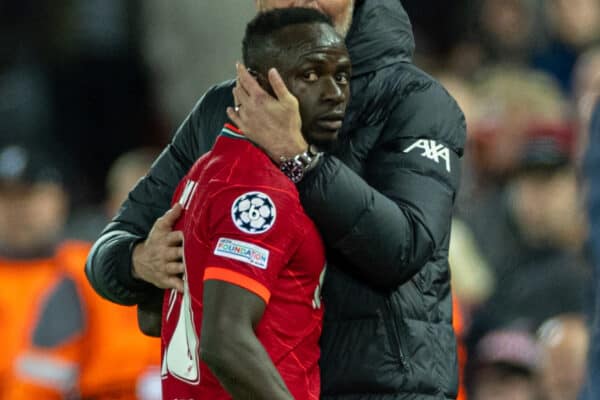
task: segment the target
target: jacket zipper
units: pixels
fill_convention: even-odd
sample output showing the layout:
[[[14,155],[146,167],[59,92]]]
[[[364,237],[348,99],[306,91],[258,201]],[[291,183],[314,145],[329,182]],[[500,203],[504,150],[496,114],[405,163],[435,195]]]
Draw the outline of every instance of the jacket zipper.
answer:
[[[391,301],[388,297],[385,300],[388,312],[387,315],[387,319],[384,315],[384,322],[386,326],[388,333],[390,344],[393,348],[392,350],[399,360],[404,371],[408,371],[408,364],[403,352],[400,341],[399,336],[399,332]]]

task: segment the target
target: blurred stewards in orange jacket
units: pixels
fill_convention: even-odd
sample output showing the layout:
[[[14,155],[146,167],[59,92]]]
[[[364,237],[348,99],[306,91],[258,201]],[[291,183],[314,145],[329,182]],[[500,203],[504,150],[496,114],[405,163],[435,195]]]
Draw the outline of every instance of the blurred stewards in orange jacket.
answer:
[[[58,172],[39,154],[16,146],[0,148],[0,285],[0,320],[2,324],[0,335],[3,350],[0,354],[0,400],[41,399],[82,399],[153,400],[161,398],[159,370],[160,348],[158,340],[143,336],[137,329],[136,310],[115,305],[100,299],[88,285],[84,276],[83,267],[90,245],[82,242],[68,242],[57,245],[66,218],[68,198],[61,184]]]

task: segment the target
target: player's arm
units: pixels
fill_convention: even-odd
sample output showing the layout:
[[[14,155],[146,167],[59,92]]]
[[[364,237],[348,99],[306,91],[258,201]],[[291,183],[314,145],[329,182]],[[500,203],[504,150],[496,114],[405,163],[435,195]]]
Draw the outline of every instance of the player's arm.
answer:
[[[236,285],[219,280],[206,280],[204,284],[202,329],[200,343],[200,356],[234,399],[263,399],[267,400],[293,399],[283,380],[263,346],[256,337],[255,329],[262,316],[266,306],[265,300],[256,294]]]

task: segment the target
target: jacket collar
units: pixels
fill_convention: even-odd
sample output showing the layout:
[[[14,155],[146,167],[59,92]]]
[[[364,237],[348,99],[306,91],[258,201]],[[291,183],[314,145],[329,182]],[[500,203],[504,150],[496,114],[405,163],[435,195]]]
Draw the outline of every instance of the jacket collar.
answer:
[[[346,39],[353,66],[353,77],[374,71],[395,63],[411,61],[415,47],[411,24],[400,0],[356,0],[352,25]]]

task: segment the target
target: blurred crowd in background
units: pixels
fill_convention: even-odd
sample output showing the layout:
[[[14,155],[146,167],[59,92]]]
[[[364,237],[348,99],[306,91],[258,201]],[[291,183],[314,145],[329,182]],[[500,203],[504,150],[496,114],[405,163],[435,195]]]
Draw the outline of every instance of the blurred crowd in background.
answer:
[[[592,270],[587,253],[588,229],[584,203],[586,184],[581,175],[592,111],[600,95],[600,0],[402,0],[413,23],[417,47],[415,63],[440,80],[459,103],[467,118],[468,138],[462,181],[452,232],[450,256],[463,370],[463,388],[473,400],[575,400],[584,380],[594,298]],[[213,84],[233,77],[244,27],[255,11],[253,2],[244,0],[129,0],[0,0],[0,257],[40,259],[65,240],[94,241],[131,188],[146,171],[203,92]],[[2,381],[7,369],[0,359],[0,400],[3,394]],[[146,366],[157,366],[159,347]],[[0,320],[4,320],[9,305],[0,304]],[[115,354],[128,355],[126,342]],[[84,308],[95,301],[82,296]],[[148,378],[142,366],[134,374]],[[1,293],[9,281],[0,279]]]

